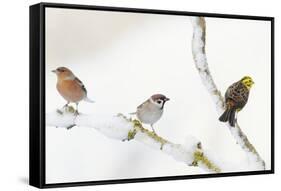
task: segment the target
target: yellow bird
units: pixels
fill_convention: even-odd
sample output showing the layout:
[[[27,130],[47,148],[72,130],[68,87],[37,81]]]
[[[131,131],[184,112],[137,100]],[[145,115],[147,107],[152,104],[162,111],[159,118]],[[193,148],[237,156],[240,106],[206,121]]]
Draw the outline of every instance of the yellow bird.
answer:
[[[219,120],[223,122],[229,122],[230,126],[234,127],[235,125],[235,118],[236,112],[240,111],[246,104],[248,100],[250,90],[254,82],[250,76],[245,76],[240,80],[231,85],[227,90],[225,94],[225,98],[226,108],[225,112],[220,116]]]

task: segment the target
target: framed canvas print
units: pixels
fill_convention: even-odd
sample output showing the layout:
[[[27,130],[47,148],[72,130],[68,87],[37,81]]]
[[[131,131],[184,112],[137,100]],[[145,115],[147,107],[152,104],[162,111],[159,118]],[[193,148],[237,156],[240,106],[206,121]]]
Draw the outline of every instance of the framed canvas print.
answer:
[[[30,6],[30,184],[40,188],[168,180],[245,175],[265,174],[274,173],[274,18],[269,17],[233,15],[140,9],[45,3]]]

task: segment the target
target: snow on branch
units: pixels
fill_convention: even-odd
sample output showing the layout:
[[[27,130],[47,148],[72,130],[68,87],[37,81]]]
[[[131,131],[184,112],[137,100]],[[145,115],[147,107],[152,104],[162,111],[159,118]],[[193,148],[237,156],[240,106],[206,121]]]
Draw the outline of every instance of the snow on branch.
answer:
[[[52,113],[48,113],[46,116],[46,124],[49,126],[63,127],[68,129],[74,127],[74,126],[94,128],[95,129],[104,135],[109,138],[116,139],[122,141],[127,141],[134,140],[142,143],[150,147],[161,151],[166,154],[171,156],[177,161],[182,162],[189,166],[197,166],[207,171],[217,173],[221,172],[220,168],[204,154],[201,143],[197,139],[192,136],[188,136],[186,139],[186,143],[182,144],[176,144],[163,138],[151,131],[143,127],[141,123],[138,120],[129,118],[122,114],[118,114],[114,116],[110,115],[101,115],[103,114],[95,115],[89,115],[83,114],[75,115],[75,111],[73,107],[69,106],[62,110],[58,110]]]
[[[212,77],[208,66],[206,54],[205,50],[206,40],[206,25],[204,17],[192,17],[191,20],[193,28],[192,50],[194,61],[195,61],[195,65],[198,71],[202,81],[207,90],[210,94],[217,108],[219,115],[222,114],[225,108],[225,105],[223,97],[220,92],[217,88]],[[247,137],[243,132],[237,122],[234,128],[228,125],[229,130],[236,141],[246,153],[251,164],[251,166],[254,166],[255,170],[265,170],[265,162],[260,156],[255,148],[250,142]]]

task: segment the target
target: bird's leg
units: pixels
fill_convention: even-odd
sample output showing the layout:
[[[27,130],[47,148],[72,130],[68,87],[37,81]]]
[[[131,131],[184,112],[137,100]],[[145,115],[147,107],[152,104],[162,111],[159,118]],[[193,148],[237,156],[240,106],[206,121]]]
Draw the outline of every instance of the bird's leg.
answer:
[[[74,124],[72,125],[71,125],[65,128],[68,130],[74,127],[76,125]]]
[[[235,112],[235,118],[234,119],[235,123],[234,124],[237,124],[237,118],[238,112]],[[234,125],[234,126],[235,126],[236,125]]]
[[[79,115],[78,108],[78,103],[79,105],[78,101],[76,104],[76,108],[75,115]]]
[[[62,110],[57,110],[58,113],[63,114],[65,111],[66,113],[66,108],[69,106],[67,105],[71,102],[67,102],[62,108]]]
[[[156,133],[153,127],[153,124],[151,124],[151,128],[152,128],[154,134],[156,134]]]
[[[67,106],[68,108],[68,104],[71,102],[68,102],[63,106],[63,108],[64,110]]]

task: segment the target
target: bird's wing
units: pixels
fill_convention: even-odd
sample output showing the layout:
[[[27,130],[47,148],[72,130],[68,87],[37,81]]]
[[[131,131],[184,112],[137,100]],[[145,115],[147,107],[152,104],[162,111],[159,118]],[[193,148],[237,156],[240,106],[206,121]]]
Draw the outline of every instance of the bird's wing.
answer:
[[[225,98],[228,99],[228,98],[232,98],[233,96],[236,92],[236,90],[239,84],[239,82],[237,82],[235,83],[230,86],[229,87],[227,90],[225,94]]]
[[[142,107],[150,100],[146,100],[146,101],[142,103],[142,104],[137,107],[138,111],[140,109],[142,109]]]
[[[83,91],[87,94],[87,91],[83,83],[79,78],[75,77],[75,79],[74,79],[81,87]]]
[[[228,89],[225,96],[226,99],[230,99],[234,101],[235,102],[237,107],[242,108],[247,102],[249,95],[249,91],[241,82],[237,82],[233,84],[232,84]]]
[[[249,95],[249,91],[245,85],[241,84],[240,91],[240,95],[242,102],[246,104],[248,100]]]

